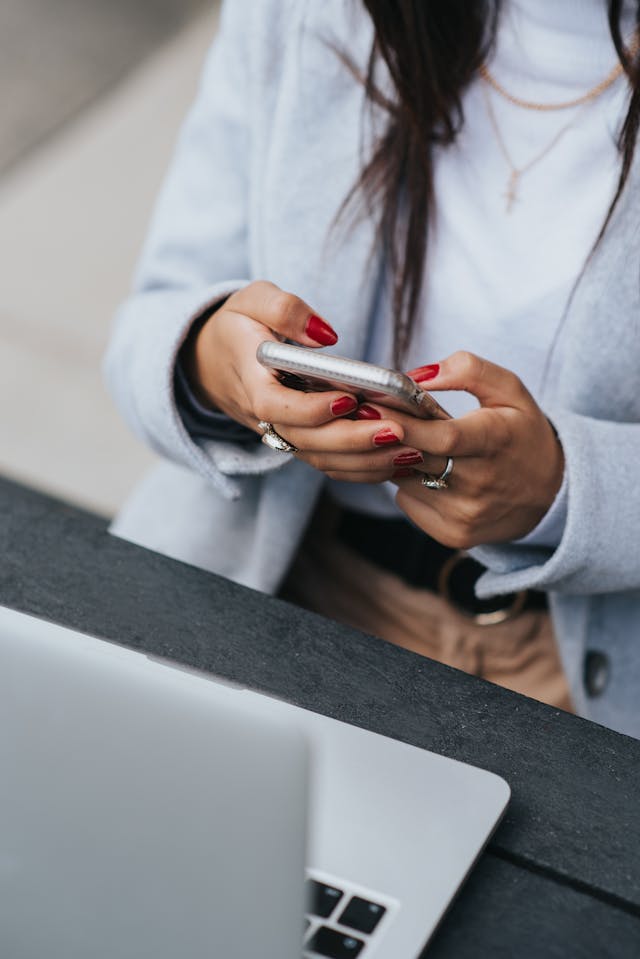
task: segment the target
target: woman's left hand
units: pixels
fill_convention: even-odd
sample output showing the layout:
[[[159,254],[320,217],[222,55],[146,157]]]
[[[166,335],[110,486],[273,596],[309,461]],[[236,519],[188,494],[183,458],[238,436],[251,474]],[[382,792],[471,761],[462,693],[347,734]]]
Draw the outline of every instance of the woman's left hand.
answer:
[[[470,353],[459,352],[442,361],[434,377],[435,366],[426,368],[431,375],[428,381],[419,381],[419,369],[409,373],[428,391],[465,390],[480,401],[480,408],[459,418],[445,421],[425,421],[394,411],[392,415],[403,427],[405,443],[425,452],[424,463],[416,466],[410,476],[393,479],[398,485],[397,504],[412,521],[435,539],[448,546],[465,549],[481,544],[519,539],[530,532],[548,511],[562,483],[564,464],[562,448],[550,423],[518,377],[509,371]],[[440,476],[449,457],[453,457],[454,464],[445,489],[434,490],[423,486],[421,480],[424,473]]]

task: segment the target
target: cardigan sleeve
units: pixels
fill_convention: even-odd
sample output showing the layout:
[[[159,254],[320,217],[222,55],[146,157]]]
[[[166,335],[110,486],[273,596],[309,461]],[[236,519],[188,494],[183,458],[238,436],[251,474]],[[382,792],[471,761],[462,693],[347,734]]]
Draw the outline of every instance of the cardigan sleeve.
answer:
[[[258,444],[242,444],[231,450],[229,442],[204,442],[190,435],[177,410],[174,379],[177,354],[193,322],[216,304],[251,281],[248,232],[248,179],[252,102],[251,47],[252,24],[258,12],[248,0],[228,0],[223,4],[220,26],[204,68],[198,95],[185,121],[154,212],[135,277],[133,292],[117,313],[104,365],[106,380],[121,413],[138,437],[160,454],[199,472],[229,498],[240,494],[230,475],[260,473],[282,466],[289,459]]]
[[[530,546],[556,547],[560,541],[566,523],[568,488],[567,477],[565,472],[561,486],[550,508],[533,530],[519,540],[514,541],[517,545]]]
[[[640,549],[636,538],[640,535],[640,498],[637,493],[637,475],[640,462],[640,424],[601,420],[563,409],[548,411],[564,448],[566,476],[566,518],[561,538],[555,549],[514,543],[478,547],[470,552],[489,569],[478,581],[477,590],[481,597],[529,588],[579,595],[594,594],[640,589]]]

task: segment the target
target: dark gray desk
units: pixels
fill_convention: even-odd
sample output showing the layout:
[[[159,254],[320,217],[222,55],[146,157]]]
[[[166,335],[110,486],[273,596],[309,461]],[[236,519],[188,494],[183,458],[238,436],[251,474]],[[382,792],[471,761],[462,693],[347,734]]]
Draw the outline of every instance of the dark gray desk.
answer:
[[[284,697],[299,705],[497,772],[511,784],[513,795],[507,816],[432,943],[428,959],[501,957],[640,958],[640,742],[536,703],[337,624],[108,536],[104,520],[0,479],[0,604],[23,610],[84,631],[171,658]]]

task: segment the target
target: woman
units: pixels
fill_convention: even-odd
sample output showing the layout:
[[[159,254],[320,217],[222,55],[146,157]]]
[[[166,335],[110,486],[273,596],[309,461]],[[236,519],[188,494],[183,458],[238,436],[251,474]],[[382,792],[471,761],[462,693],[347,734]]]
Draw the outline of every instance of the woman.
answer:
[[[640,614],[640,498],[634,480],[640,457],[640,400],[636,389],[640,311],[637,130],[640,113],[636,0],[566,0],[543,8],[533,0],[426,3],[422,0],[226,1],[219,33],[157,208],[132,297],[120,310],[107,360],[107,374],[117,402],[136,432],[167,459],[136,491],[113,527],[117,534],[261,589],[288,597],[425,653],[635,735],[640,735],[640,657],[634,649]],[[450,423],[422,422],[372,403],[362,408],[346,392],[297,394],[279,383],[254,360],[257,343],[274,336],[409,370],[455,417]],[[285,455],[257,441],[268,427],[297,449]],[[470,549],[486,570],[480,578],[458,551]]]

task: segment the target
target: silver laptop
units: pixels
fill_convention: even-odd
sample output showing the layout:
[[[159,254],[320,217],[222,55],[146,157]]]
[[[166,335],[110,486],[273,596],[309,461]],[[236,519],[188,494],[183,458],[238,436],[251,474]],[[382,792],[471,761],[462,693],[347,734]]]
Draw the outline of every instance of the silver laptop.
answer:
[[[361,956],[365,959],[416,959],[503,814],[509,797],[509,786],[496,775],[342,723],[128,649],[0,607],[0,956],[16,959],[284,959]]]

